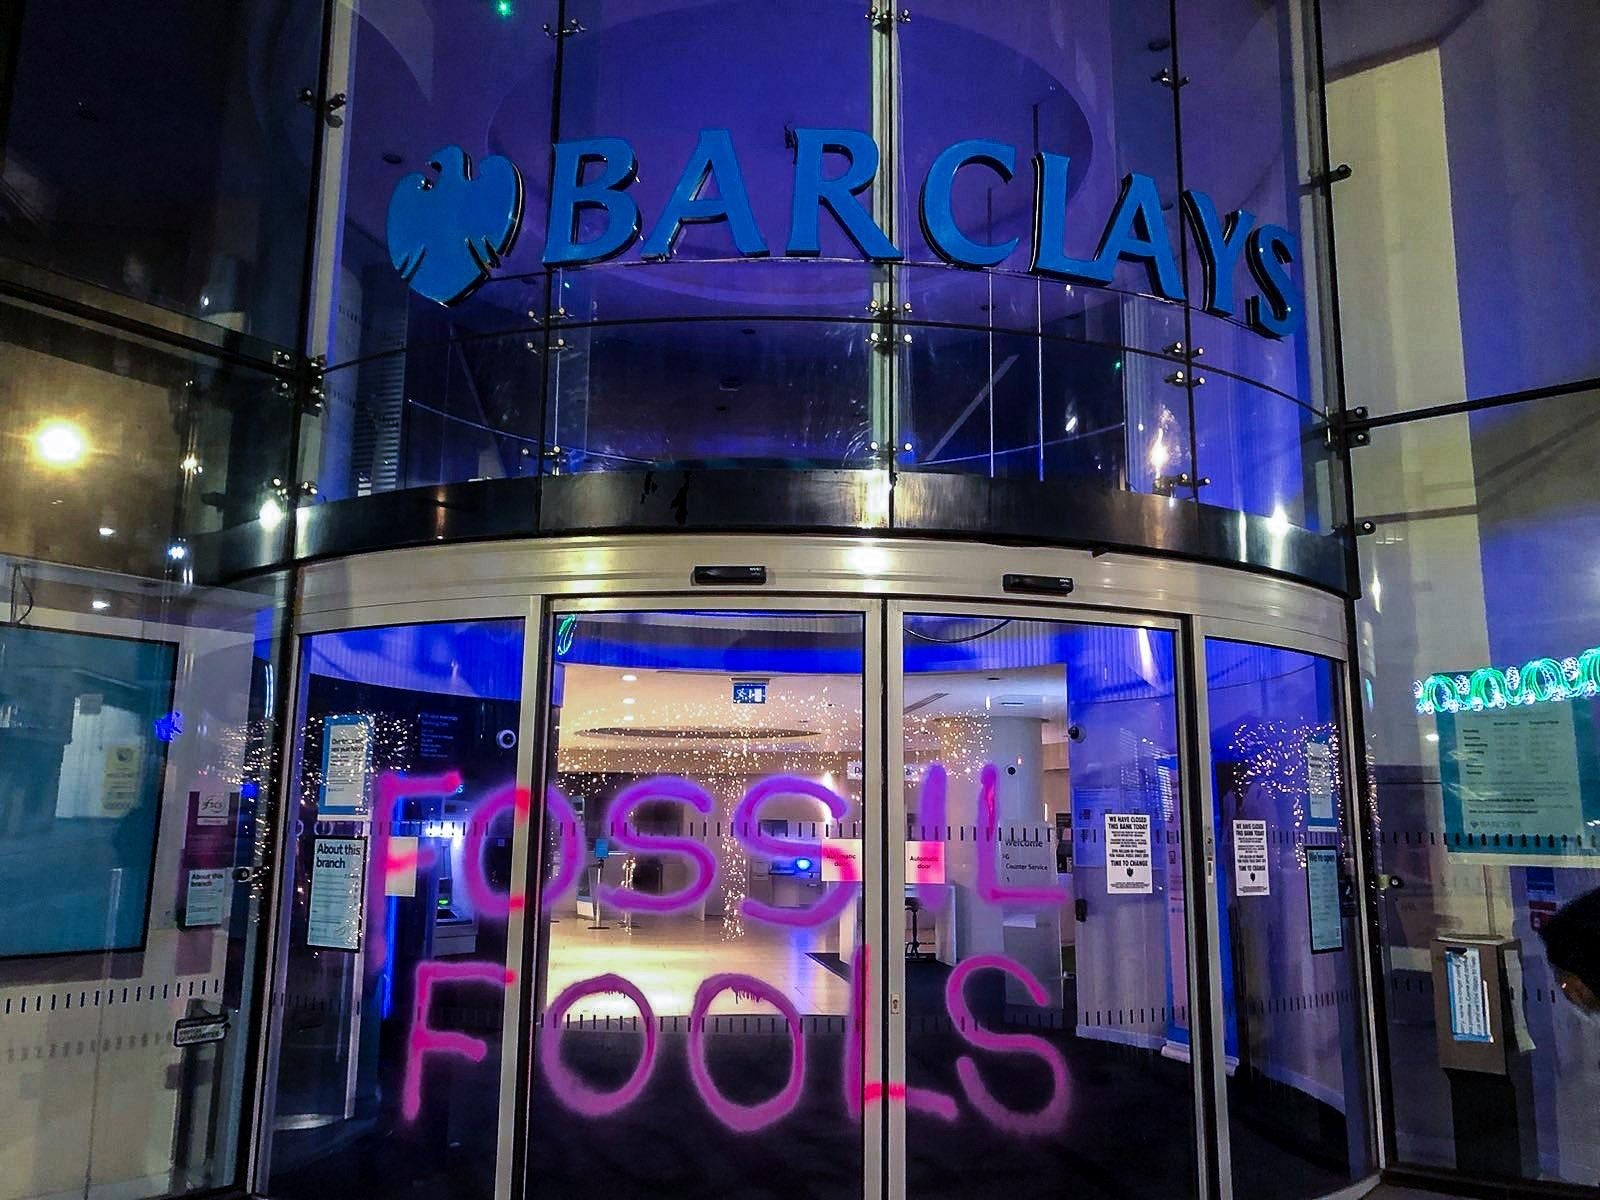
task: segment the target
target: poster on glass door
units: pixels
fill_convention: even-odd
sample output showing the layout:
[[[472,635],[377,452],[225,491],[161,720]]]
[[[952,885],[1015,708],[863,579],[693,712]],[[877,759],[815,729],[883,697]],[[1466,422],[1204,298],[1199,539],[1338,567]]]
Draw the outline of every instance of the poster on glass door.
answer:
[[[1106,888],[1109,894],[1153,894],[1153,886],[1150,818],[1148,814],[1109,813],[1105,813]]]
[[[1269,896],[1267,824],[1265,820],[1234,820],[1233,825],[1234,872],[1234,890],[1237,897]]]

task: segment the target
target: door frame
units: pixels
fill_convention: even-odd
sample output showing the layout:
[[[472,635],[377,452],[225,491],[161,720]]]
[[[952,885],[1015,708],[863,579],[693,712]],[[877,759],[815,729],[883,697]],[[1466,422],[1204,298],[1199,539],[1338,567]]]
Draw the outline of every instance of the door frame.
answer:
[[[276,876],[281,881],[291,797],[303,635],[403,624],[512,619],[524,620],[518,783],[543,796],[550,668],[546,647],[555,611],[683,611],[854,612],[863,615],[863,816],[875,796],[882,819],[864,822],[864,868],[887,883],[863,891],[864,930],[876,966],[867,972],[865,1078],[904,1083],[905,1023],[892,1020],[891,997],[904,994],[904,961],[891,953],[889,889],[904,882],[903,854],[889,853],[896,819],[904,826],[902,632],[906,614],[997,615],[1079,624],[1158,628],[1174,632],[1181,798],[1186,812],[1185,927],[1195,1108],[1196,1186],[1201,1200],[1232,1200],[1220,1003],[1220,958],[1210,950],[1217,925],[1211,763],[1204,653],[1206,638],[1222,638],[1314,653],[1333,662],[1343,681],[1341,703],[1353,703],[1344,607],[1335,597],[1291,581],[1224,568],[1128,554],[867,536],[654,534],[423,546],[302,566],[293,625],[294,687],[285,689]],[[520,986],[541,959],[538,926],[514,911],[507,925],[507,948],[524,964],[504,1009],[496,1200],[522,1200],[528,1171],[525,1131],[533,1081],[533,989]],[[269,990],[281,977],[283,884],[268,911],[270,977],[262,983],[269,1008],[258,1052],[255,1118],[247,1180],[252,1191],[265,1189],[280,1021]],[[904,1107],[863,1105],[864,1200],[902,1200],[905,1187]],[[770,566],[769,586],[749,589],[687,587],[690,563],[759,562]],[[519,833],[513,856],[513,883],[532,904],[539,886],[529,850],[544,834],[542,802]],[[1072,596],[1020,599],[1000,586],[1002,573],[1014,570],[1076,578]],[[1370,963],[1361,961],[1368,1125],[1379,1119]],[[1347,715],[1343,751],[1350,789],[1356,781]],[[1364,817],[1351,796],[1352,820]]]

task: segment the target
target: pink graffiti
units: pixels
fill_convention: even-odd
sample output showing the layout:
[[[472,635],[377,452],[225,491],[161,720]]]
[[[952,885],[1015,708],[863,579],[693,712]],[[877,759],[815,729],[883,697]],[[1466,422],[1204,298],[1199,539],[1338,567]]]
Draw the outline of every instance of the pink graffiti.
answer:
[[[484,1059],[488,1049],[486,1042],[462,1033],[435,1029],[426,1022],[434,985],[446,982],[472,982],[493,984],[503,988],[515,980],[515,973],[495,964],[483,962],[450,962],[424,961],[417,965],[414,977],[415,998],[412,1024],[408,1036],[401,1110],[406,1121],[414,1120],[421,1111],[423,1062],[427,1054],[448,1054],[463,1057],[476,1064]]]
[[[837,847],[818,842],[775,837],[761,832],[758,811],[762,803],[777,795],[806,796],[820,801],[834,820],[841,820],[849,811],[849,803],[834,791],[815,781],[799,776],[769,776],[756,783],[745,794],[732,815],[736,836],[750,850],[771,858],[782,858],[806,856],[825,857],[840,867],[843,881],[815,903],[801,908],[779,908],[748,896],[742,902],[742,912],[751,918],[776,925],[807,928],[821,925],[837,918],[855,896],[851,884],[858,881],[855,865],[849,854]]]
[[[864,1033],[863,1016],[866,1006],[866,976],[869,953],[865,946],[858,946],[851,960],[849,1013],[847,1017],[843,1069],[844,1098],[847,1112],[852,1120],[859,1119],[864,1105],[881,1102],[886,1092],[891,1102],[904,1102],[909,1110],[925,1112],[945,1121],[955,1121],[959,1114],[955,1101],[950,1097],[934,1090],[908,1086],[900,1081],[891,1082],[886,1089],[880,1081],[864,1081]]]
[[[1067,891],[1060,884],[1040,887],[1021,887],[1001,884],[997,877],[997,861],[1000,854],[997,794],[998,771],[993,763],[983,765],[980,776],[980,810],[982,835],[978,853],[977,892],[981,900],[992,905],[1005,903],[1063,905],[1068,901]],[[983,849],[982,843],[992,835],[996,845],[992,853]]]
[[[398,819],[400,802],[406,798],[452,795],[461,789],[463,781],[459,772],[451,771],[436,775],[411,776],[389,770],[379,775],[374,787],[374,821],[366,887],[366,965],[368,972],[381,970],[388,956],[387,927],[382,918],[391,876],[407,875],[413,868],[420,870],[432,865],[436,857],[432,848],[422,847],[416,853],[392,852],[390,844],[392,824]]]
[[[1044,1038],[1026,1034],[1003,1034],[982,1030],[966,1002],[963,989],[968,978],[979,970],[996,969],[1021,981],[1035,1005],[1046,1006],[1050,999],[1044,987],[1022,964],[1000,954],[975,955],[956,966],[946,981],[945,998],[948,1013],[966,1040],[978,1048],[1005,1053],[1031,1053],[1045,1062],[1052,1076],[1051,1098],[1035,1113],[1020,1112],[1003,1105],[986,1089],[973,1059],[965,1055],[956,1061],[957,1074],[968,1100],[992,1124],[1017,1136],[1055,1132],[1064,1126],[1068,1104],[1066,1068],[1062,1054]],[[970,1032],[964,1028],[969,1021],[972,1025]]]
[[[552,1091],[560,1102],[573,1111],[588,1117],[602,1117],[618,1112],[634,1101],[643,1090],[653,1067],[657,1041],[656,1019],[646,997],[632,982],[617,974],[609,973],[574,983],[562,991],[547,1011],[546,1030],[539,1043],[539,1059]],[[631,1000],[637,1008],[644,1033],[644,1044],[640,1059],[629,1079],[620,1087],[610,1092],[602,1092],[583,1083],[561,1060],[560,1051],[565,1015],[576,1001],[588,995],[619,993]]]
[[[688,1055],[691,1074],[701,1098],[716,1119],[729,1129],[743,1133],[755,1132],[785,1117],[795,1106],[803,1090],[805,1071],[804,1038],[800,1016],[794,1005],[778,988],[760,979],[745,974],[726,973],[709,976],[697,989],[691,1013]],[[789,1025],[791,1042],[791,1062],[787,1083],[775,1097],[753,1105],[741,1105],[726,1099],[712,1078],[706,1060],[705,1037],[705,1019],[712,1002],[719,993],[730,989],[741,994],[766,1000],[778,1008]]]
[[[584,854],[584,845],[576,812],[569,800],[555,786],[549,786],[546,795],[546,806],[548,814],[559,830],[558,866],[551,878],[545,883],[540,908],[548,913],[577,887]]]
[[[716,878],[718,865],[715,855],[707,846],[691,838],[642,834],[626,826],[634,809],[650,801],[673,800],[687,804],[702,814],[710,814],[716,805],[713,797],[703,788],[689,780],[674,776],[657,776],[629,786],[617,795],[610,810],[610,832],[620,846],[642,853],[669,852],[687,857],[694,865],[694,879],[686,886],[676,891],[653,895],[609,884],[597,888],[598,899],[621,910],[654,913],[669,913],[694,907],[708,894]]]
[[[479,919],[503,921],[511,909],[521,906],[522,898],[495,891],[490,885],[483,868],[483,849],[489,828],[496,816],[509,809],[515,812],[516,828],[520,831],[525,825],[530,806],[530,792],[526,789],[507,785],[491,795],[473,810],[467,819],[467,831],[463,841],[463,879],[468,897]]]

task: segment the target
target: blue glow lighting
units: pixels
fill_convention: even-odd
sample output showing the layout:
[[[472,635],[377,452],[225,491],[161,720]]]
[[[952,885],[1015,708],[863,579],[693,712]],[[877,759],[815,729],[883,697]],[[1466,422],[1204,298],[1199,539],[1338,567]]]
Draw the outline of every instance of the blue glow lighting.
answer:
[[[797,871],[803,872],[807,872],[812,869],[813,863],[811,859],[802,857],[794,860],[794,866]]]
[[[176,709],[169,713],[156,719],[154,723],[154,734],[160,741],[170,743],[183,732],[183,721],[181,712]]]

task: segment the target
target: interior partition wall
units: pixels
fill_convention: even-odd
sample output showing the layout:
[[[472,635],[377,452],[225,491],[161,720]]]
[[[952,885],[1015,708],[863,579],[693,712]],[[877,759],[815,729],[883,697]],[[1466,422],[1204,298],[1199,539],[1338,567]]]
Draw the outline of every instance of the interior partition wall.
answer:
[[[263,1103],[252,1186],[275,1197],[312,1196],[332,1177],[420,1195],[558,1196],[599,1177],[620,1196],[708,1188],[851,1196],[1130,1194],[1313,1198],[1364,1185],[1376,1166],[1355,810],[1351,807],[1339,606],[1309,588],[1171,564],[1058,552],[1044,565],[1076,576],[1070,599],[1021,602],[998,585],[1020,551],[819,538],[645,538],[444,547],[308,567],[297,621],[300,662]],[[770,590],[693,587],[687,564],[757,559],[769,565]]]

